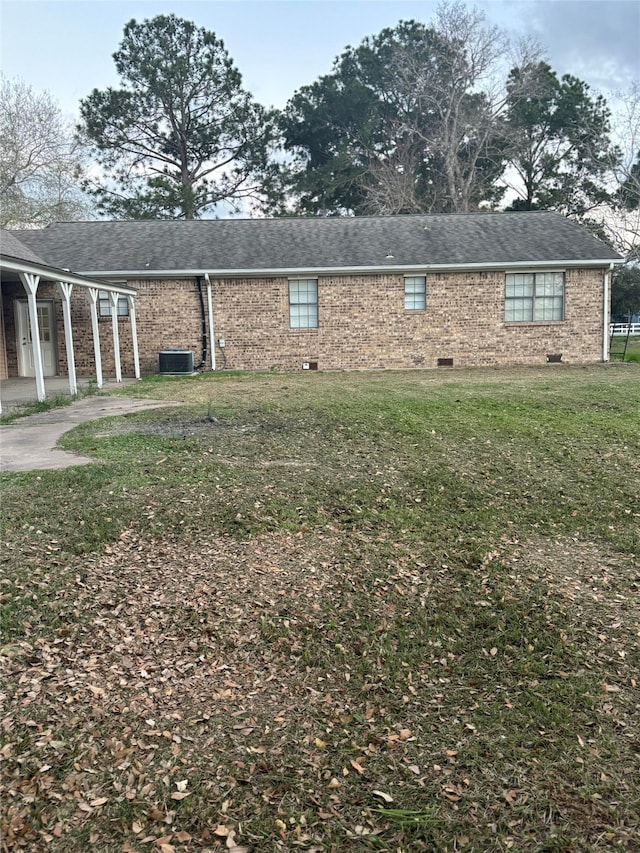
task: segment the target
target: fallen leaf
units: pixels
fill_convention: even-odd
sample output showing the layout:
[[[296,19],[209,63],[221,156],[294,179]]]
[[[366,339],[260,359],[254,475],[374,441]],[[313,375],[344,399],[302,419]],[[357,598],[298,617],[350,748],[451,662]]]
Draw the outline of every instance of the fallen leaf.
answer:
[[[385,792],[378,790],[374,790],[372,795],[379,797],[387,803],[393,803],[393,797],[389,794]]]

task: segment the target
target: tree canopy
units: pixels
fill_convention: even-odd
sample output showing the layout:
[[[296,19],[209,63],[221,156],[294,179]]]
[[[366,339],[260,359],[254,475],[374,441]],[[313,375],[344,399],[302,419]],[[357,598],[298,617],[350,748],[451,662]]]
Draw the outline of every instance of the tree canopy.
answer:
[[[85,163],[82,149],[74,138],[73,127],[65,118],[56,102],[48,92],[37,93],[22,80],[2,77],[0,81],[0,225],[13,227],[48,224],[53,221],[84,218],[90,213],[90,200],[81,191],[80,180]]]
[[[610,139],[609,111],[603,96],[592,96],[586,83],[570,75],[565,75],[560,79],[545,61],[512,69],[507,84],[509,96],[506,130],[508,145],[508,158],[517,178],[511,185],[518,195],[511,207],[516,210],[553,209],[583,218],[592,209],[612,200],[605,181],[618,155]]]
[[[260,105],[242,87],[241,75],[217,35],[171,13],[143,21],[131,20],[124,29],[124,37],[113,58],[122,84],[118,89],[95,90],[79,104],[82,122],[78,130],[88,139],[105,176],[92,189],[101,211],[117,217],[140,218],[195,218],[213,210],[223,201],[233,205],[246,198],[260,203],[277,171],[269,156],[274,136],[272,115]]]
[[[349,48],[337,59],[332,72],[298,91],[288,104],[281,121],[285,147],[294,157],[290,185],[302,213],[406,213],[430,211],[464,211],[477,208],[482,201],[495,202],[502,192],[495,182],[503,170],[502,146],[497,119],[502,106],[479,87],[498,59],[501,43],[499,32],[485,25],[482,15],[457,4],[442,6],[437,27],[428,27],[416,21],[405,21],[363,41],[357,48]]]
[[[635,315],[640,315],[640,266],[636,263],[629,263],[616,270],[613,277],[611,297],[611,317],[627,322]]]
[[[78,187],[88,189],[97,212],[116,218],[188,218],[225,214],[235,210],[320,215],[350,215],[472,211],[509,205],[512,210],[553,209],[582,220],[629,257],[638,257],[637,224],[640,213],[640,91],[634,84],[624,102],[626,113],[617,147],[611,142],[610,113],[604,97],[592,93],[586,83],[571,75],[558,76],[532,43],[521,45],[517,58],[504,31],[487,23],[484,13],[457,0],[443,0],[430,24],[403,20],[338,55],[330,73],[296,91],[282,112],[264,109],[243,87],[241,75],[217,35],[173,14],[128,23],[113,58],[121,85],[92,92],[80,102],[80,122],[75,143],[51,100],[3,83],[0,134],[0,184],[4,223],[43,222],[87,214],[87,200]],[[85,145],[96,161],[83,175],[82,152]]]

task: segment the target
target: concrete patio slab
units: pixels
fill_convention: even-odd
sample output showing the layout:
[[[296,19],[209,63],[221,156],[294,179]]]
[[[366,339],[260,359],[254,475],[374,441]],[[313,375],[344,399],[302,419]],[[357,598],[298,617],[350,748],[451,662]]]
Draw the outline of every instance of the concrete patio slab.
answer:
[[[13,472],[64,468],[69,466],[89,464],[96,461],[91,458],[67,452],[56,447],[58,441],[63,434],[82,422],[117,415],[122,415],[155,408],[182,405],[174,402],[110,396],[96,396],[82,399],[69,405],[22,418],[12,424],[0,425],[0,471]]]
[[[24,378],[12,377],[12,378],[0,380],[0,400],[3,415],[8,415],[20,410],[23,406],[36,403],[37,396],[34,378]],[[68,377],[58,376],[45,378],[45,389],[48,401],[53,397],[64,397],[71,400]],[[136,384],[137,380],[130,378],[124,378],[119,384],[114,378],[105,378],[101,392],[106,393],[112,390]],[[78,391],[82,394],[86,394],[95,383],[91,378],[82,377],[77,379]]]

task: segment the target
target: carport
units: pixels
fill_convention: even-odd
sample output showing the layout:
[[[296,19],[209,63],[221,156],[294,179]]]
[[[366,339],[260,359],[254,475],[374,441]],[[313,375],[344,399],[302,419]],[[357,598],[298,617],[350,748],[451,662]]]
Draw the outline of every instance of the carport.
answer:
[[[34,378],[37,401],[46,400],[45,371],[43,361],[43,341],[47,341],[46,320],[39,309],[37,295],[40,282],[54,283],[61,297],[68,378],[68,387],[70,395],[76,395],[78,390],[71,319],[71,295],[74,288],[86,293],[89,304],[94,350],[94,362],[97,388],[102,388],[104,382],[98,322],[98,298],[101,293],[106,293],[111,307],[112,332],[116,382],[122,382],[122,377],[117,309],[119,297],[127,297],[132,338],[135,379],[140,378],[135,305],[136,291],[123,285],[94,280],[67,270],[49,266],[9,232],[3,229],[1,236],[0,253],[0,271],[3,295],[5,286],[20,281],[26,295],[26,308],[19,336],[19,355],[29,366],[28,375]],[[0,305],[2,321],[0,331],[0,367],[2,378],[9,377],[5,330],[4,297]]]

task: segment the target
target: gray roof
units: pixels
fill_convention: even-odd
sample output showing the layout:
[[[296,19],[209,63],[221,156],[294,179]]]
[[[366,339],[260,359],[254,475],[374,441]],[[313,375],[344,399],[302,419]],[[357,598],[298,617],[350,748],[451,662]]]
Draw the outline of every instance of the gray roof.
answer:
[[[17,237],[15,233],[5,229],[0,229],[0,253],[5,256],[15,259],[29,262],[41,265],[47,265],[36,253]],[[19,232],[21,235],[27,232]]]
[[[581,225],[552,212],[512,212],[504,213],[367,217],[247,219],[176,221],[104,221],[56,223],[40,231],[20,231],[20,239],[51,264],[87,274],[145,272],[197,271],[254,272],[269,270],[373,269],[411,267],[488,265],[617,260],[620,256]]]

